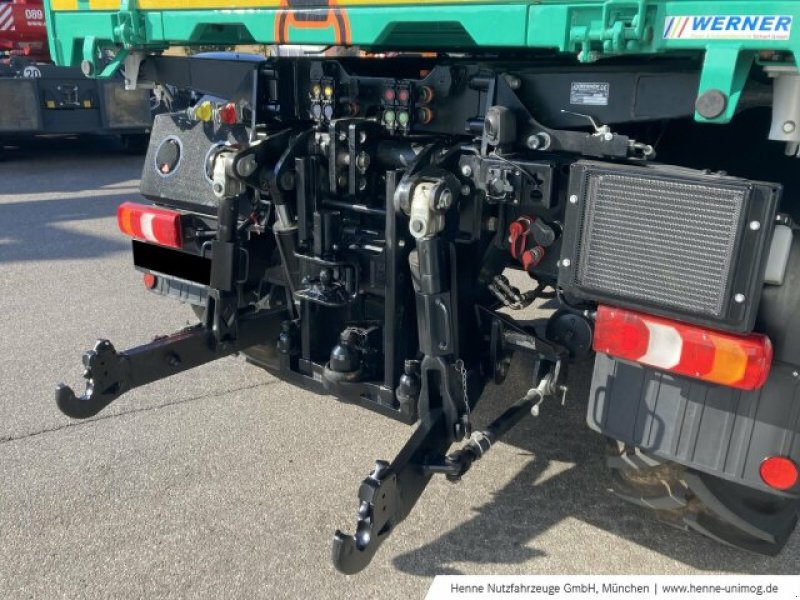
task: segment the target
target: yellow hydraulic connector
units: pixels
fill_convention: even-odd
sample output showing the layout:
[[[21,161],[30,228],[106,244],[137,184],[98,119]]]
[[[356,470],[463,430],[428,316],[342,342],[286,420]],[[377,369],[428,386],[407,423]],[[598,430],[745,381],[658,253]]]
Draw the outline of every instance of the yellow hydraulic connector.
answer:
[[[204,101],[195,107],[194,112],[194,116],[199,120],[205,122],[210,122],[213,118],[214,112],[212,104],[208,101]]]

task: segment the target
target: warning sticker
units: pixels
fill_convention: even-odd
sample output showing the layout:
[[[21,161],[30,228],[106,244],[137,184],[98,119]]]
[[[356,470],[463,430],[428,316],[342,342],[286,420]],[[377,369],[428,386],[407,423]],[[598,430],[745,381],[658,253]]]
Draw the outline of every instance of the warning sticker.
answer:
[[[664,39],[725,39],[748,40],[786,40],[790,39],[793,22],[793,16],[787,15],[704,15],[700,16],[678,16],[670,17],[665,21]]]
[[[575,105],[600,106],[607,106],[609,101],[610,87],[610,83],[590,82],[573,82],[571,85],[570,100],[570,104]]]

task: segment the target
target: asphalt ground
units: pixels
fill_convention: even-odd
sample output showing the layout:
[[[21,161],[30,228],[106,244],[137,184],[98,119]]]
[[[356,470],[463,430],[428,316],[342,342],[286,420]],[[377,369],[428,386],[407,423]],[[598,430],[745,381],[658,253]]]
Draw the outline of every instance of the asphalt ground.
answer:
[[[800,535],[795,535],[778,558],[765,558],[734,550],[654,521],[644,511],[621,503],[609,494],[602,439],[585,426],[588,368],[572,370],[567,406],[545,405],[539,418],[526,420],[457,486],[435,478],[411,515],[382,547],[369,570],[349,578],[336,573],[329,561],[331,538],[336,527],[353,530],[357,488],[376,458],[392,459],[413,430],[363,410],[298,390],[233,357],[126,394],[95,419],[76,423],[59,414],[53,400],[54,383],[63,380],[77,388],[81,385],[80,356],[101,336],[123,350],[194,322],[189,307],[148,294],[130,263],[128,241],[117,232],[114,215],[117,203],[136,198],[141,159],[120,154],[112,144],[98,139],[73,142],[46,141],[27,146],[0,165],[0,531],[0,598],[422,598],[435,574],[679,574],[710,573],[797,574],[800,569]],[[488,387],[475,418],[484,424],[527,389],[522,360],[504,387]]]

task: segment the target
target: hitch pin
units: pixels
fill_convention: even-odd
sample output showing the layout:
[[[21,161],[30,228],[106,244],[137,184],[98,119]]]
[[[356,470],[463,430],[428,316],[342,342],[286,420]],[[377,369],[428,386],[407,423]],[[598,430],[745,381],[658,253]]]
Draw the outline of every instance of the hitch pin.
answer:
[[[526,395],[527,399],[532,400],[537,399],[531,408],[531,415],[537,418],[540,414],[540,409],[546,397],[558,394],[561,396],[561,405],[564,406],[566,402],[566,394],[568,390],[567,386],[563,385],[555,386],[552,380],[552,376],[548,373],[540,382],[536,388],[531,388]]]

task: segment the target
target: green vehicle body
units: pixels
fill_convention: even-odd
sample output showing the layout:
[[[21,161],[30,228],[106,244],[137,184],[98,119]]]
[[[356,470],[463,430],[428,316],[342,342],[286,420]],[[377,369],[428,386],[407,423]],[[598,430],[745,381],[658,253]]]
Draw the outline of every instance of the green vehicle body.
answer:
[[[584,63],[622,54],[704,53],[704,62],[698,96],[710,90],[720,90],[728,100],[722,113],[711,119],[696,115],[696,120],[727,123],[736,111],[738,100],[753,62],[773,51],[794,53],[800,49],[800,29],[790,26],[800,18],[800,2],[795,0],[751,2],[732,0],[705,2],[690,0],[609,0],[602,2],[592,0],[515,2],[478,0],[419,2],[403,0],[324,0],[296,3],[287,0],[231,1],[123,0],[122,4],[100,0],[49,0],[46,4],[51,53],[58,65],[95,65],[100,49],[115,49],[116,59],[100,74],[106,76],[115,71],[131,51],[157,51],[169,46],[207,44],[347,44],[369,49],[400,48],[432,50],[529,49],[575,53]],[[694,31],[693,24],[698,17],[706,32]]]

